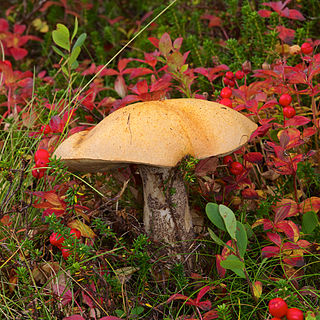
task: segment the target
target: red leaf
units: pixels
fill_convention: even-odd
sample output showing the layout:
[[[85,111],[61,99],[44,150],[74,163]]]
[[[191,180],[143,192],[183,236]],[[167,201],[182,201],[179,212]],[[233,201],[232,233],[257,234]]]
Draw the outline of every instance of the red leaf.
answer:
[[[269,100],[271,101],[267,101],[263,106],[259,108],[259,111],[269,108],[272,108],[277,104],[279,103],[275,100]]]
[[[200,160],[196,166],[195,170],[195,174],[198,176],[204,176],[211,173],[215,172],[218,164],[218,158],[216,157],[213,157],[201,160]]]
[[[211,310],[207,312],[202,316],[203,320],[208,320],[217,319],[219,316],[218,312],[214,310]]]
[[[157,48],[159,48],[159,39],[158,39],[154,37],[149,37],[148,40]]]
[[[159,91],[160,90],[167,91],[168,87],[172,86],[171,85],[171,81],[172,77],[167,73],[166,73],[159,79],[151,84],[150,91],[151,92]]]
[[[160,39],[159,44],[159,49],[162,55],[166,57],[170,52],[173,48],[172,46],[172,42],[170,37],[168,33],[164,33]]]
[[[174,294],[165,302],[168,303],[175,300],[182,300],[186,301],[187,299],[187,304],[191,305],[195,305],[195,301],[192,299],[184,295],[180,294]]]
[[[289,265],[291,265],[297,267],[303,267],[305,263],[303,257],[301,256],[292,256],[290,257],[285,258],[284,257],[283,262]]]
[[[97,68],[96,67],[96,66],[93,62],[90,67],[85,70],[80,74],[85,75],[91,75],[95,73]]]
[[[72,301],[73,301],[74,297],[70,289],[67,289],[65,285],[60,285],[53,283],[52,282],[51,286],[53,293],[57,295],[61,298],[61,301],[62,305],[66,305]]]
[[[293,148],[295,148],[303,144],[304,144],[304,140],[300,138],[301,133],[298,129],[294,128],[290,128],[283,130],[279,131],[277,135],[280,141],[280,144],[283,149],[286,150]]]
[[[302,135],[302,138],[305,139],[313,135],[317,132],[317,129],[314,127],[307,127],[309,128],[304,128]]]
[[[14,47],[9,49],[10,53],[13,57],[16,60],[20,60],[24,58],[28,53],[28,51],[26,49],[22,48],[16,48]]]
[[[204,14],[199,18],[204,19],[208,19],[209,21],[209,28],[213,27],[217,27],[221,26],[222,21],[221,18],[213,15],[208,14]]]
[[[256,137],[258,136],[261,137],[265,136],[266,134],[272,126],[272,124],[268,123],[264,124],[263,125],[258,127],[252,134],[250,138],[250,142],[251,141]]]
[[[288,79],[290,84],[301,84],[299,83],[305,84],[307,80],[306,79],[306,74],[302,71],[296,71],[298,72],[293,72],[288,75],[287,74],[287,79]]]
[[[272,242],[278,246],[279,247],[280,247],[282,242],[281,239],[280,235],[276,233],[267,232],[267,236],[271,242]]]
[[[298,226],[292,221],[288,220],[284,220],[286,221],[282,221],[276,224],[276,226],[275,226],[278,232],[284,232],[287,237],[292,241],[298,241],[300,234]]]
[[[264,230],[268,230],[273,228],[273,223],[268,219],[260,219],[256,221],[252,226],[252,228],[254,228],[260,225],[263,225],[264,226]]]
[[[176,39],[175,39],[173,43],[173,48],[176,50],[180,50],[183,40],[183,39],[184,38],[180,37]]]
[[[301,13],[300,11],[293,9],[289,9],[289,13],[288,18],[295,20],[297,20],[304,21],[305,19],[305,18]]]
[[[245,198],[243,199],[259,199],[259,196],[255,189],[250,188],[246,188],[241,191],[241,195]]]
[[[207,300],[196,304],[197,307],[205,311],[210,310],[212,307],[212,305],[210,301],[208,300]],[[187,303],[188,305],[188,302]]]
[[[11,220],[9,215],[8,214],[4,215],[0,220],[0,223],[5,226],[10,226],[12,223],[13,222],[9,220]]]
[[[279,247],[271,246],[267,246],[263,248],[262,247],[261,254],[263,258],[266,258],[273,257],[278,255],[280,251]]]
[[[153,73],[153,71],[152,70],[147,68],[140,67],[138,68],[134,68],[130,75],[130,79],[134,79],[134,78],[142,76],[148,74]]]
[[[250,152],[246,154],[245,153],[244,158],[245,160],[251,163],[260,164],[263,162],[263,155],[259,152]]]
[[[310,246],[311,245],[310,242],[309,242],[306,240],[301,239],[301,240],[298,241],[297,244],[299,247],[300,248],[306,248]]]
[[[308,211],[313,211],[317,213],[320,209],[320,198],[318,197],[312,197],[303,201],[300,205],[301,209],[302,207],[302,212],[305,213],[310,212]]]
[[[199,73],[207,77],[208,75],[208,69],[207,69],[203,67],[199,67],[197,68],[196,69],[195,67],[194,72]]]
[[[286,122],[286,126],[299,126],[304,125],[310,122],[311,120],[309,118],[302,116],[295,116],[292,118],[287,120]]]
[[[284,4],[280,1],[276,1],[278,2],[274,2],[262,3],[262,5],[267,6],[271,8],[275,11],[279,13],[283,10],[284,6]]]
[[[122,59],[118,61],[118,69],[120,72],[121,74],[122,72],[130,61],[132,60],[129,59]]]
[[[122,76],[118,76],[116,79],[114,86],[114,88],[118,95],[122,98],[124,98],[127,94],[127,87],[124,78]]]
[[[295,36],[295,30],[287,28],[283,26],[277,26],[276,28],[279,34],[279,38],[286,43],[291,43],[293,40]]]
[[[211,287],[210,286],[206,286],[204,287],[199,291],[196,299],[196,303],[198,303],[207,292],[211,290]]]
[[[73,316],[65,317],[64,316],[63,320],[84,320],[86,319],[79,315],[71,315]]]
[[[106,76],[119,75],[119,72],[113,69],[110,69],[106,68],[108,69],[103,69],[100,74],[100,76]],[[101,68],[99,69],[99,67],[97,67],[97,71],[100,70]]]
[[[50,120],[49,124],[51,128],[54,133],[59,133],[63,132],[65,126],[65,122],[58,116],[53,116]]]
[[[272,12],[270,10],[262,9],[258,11],[258,13],[261,17],[265,18],[269,18]]]
[[[297,215],[299,213],[297,203],[294,201],[290,199],[282,199],[281,201],[277,202],[275,210],[276,213],[274,221],[275,223],[276,224],[285,219],[286,218]]]
[[[83,291],[81,291],[83,300],[83,302],[89,306],[91,308],[95,307],[94,306],[92,299]]]
[[[9,29],[9,25],[8,21],[2,18],[0,18],[0,32],[7,32]]]
[[[218,274],[220,278],[224,278],[225,277],[226,269],[225,270],[222,266],[221,268],[221,264],[220,264],[222,260],[223,260],[221,255],[217,254],[216,257],[216,266]]]

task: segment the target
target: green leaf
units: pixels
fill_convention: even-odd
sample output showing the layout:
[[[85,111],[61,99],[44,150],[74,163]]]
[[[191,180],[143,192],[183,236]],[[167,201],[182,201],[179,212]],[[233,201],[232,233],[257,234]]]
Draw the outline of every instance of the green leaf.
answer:
[[[126,314],[123,310],[117,309],[116,308],[115,312],[117,316],[121,318],[125,316],[126,316]]]
[[[142,306],[138,306],[134,308],[133,308],[130,313],[132,315],[138,315],[144,312],[144,308]]]
[[[245,227],[241,222],[237,221],[236,236],[237,244],[239,251],[241,257],[243,258],[247,248],[248,241],[247,237],[247,233]]]
[[[188,64],[185,64],[181,66],[180,71],[181,72],[183,73],[184,72],[188,70]]]
[[[233,255],[229,255],[226,259],[221,261],[220,264],[223,268],[231,270],[239,276],[239,277],[244,278],[245,278],[244,269],[245,265],[244,264],[237,256]]]
[[[219,208],[218,204],[214,203],[208,203],[206,206],[206,213],[208,217],[213,224],[220,229],[224,231],[226,231],[225,225],[223,220],[219,212]]]
[[[231,238],[234,239],[236,238],[236,225],[237,227],[235,215],[231,209],[223,205],[219,205],[219,212],[221,216],[224,221],[225,226]]]
[[[244,224],[246,230],[247,236],[248,240],[249,239],[254,236],[254,233],[251,227],[247,222],[245,225]]]
[[[73,33],[71,38],[71,42],[72,42],[78,31],[78,20],[76,16],[75,19],[75,23]]]
[[[214,242],[218,244],[218,245],[225,246],[226,244],[214,233],[212,229],[208,228],[208,229],[210,236]]]
[[[302,215],[302,231],[307,234],[311,234],[317,226],[319,223],[319,221],[317,215],[314,211],[310,211]]]
[[[79,65],[78,61],[76,61],[72,63],[71,68],[72,70],[76,69]]]
[[[80,47],[77,47],[72,50],[72,51],[68,62],[72,65],[77,59],[80,53],[81,49]]]
[[[78,38],[75,43],[72,50],[75,50],[75,48],[80,47],[82,46],[87,36],[87,34],[86,33],[82,33]]]
[[[55,44],[69,51],[70,51],[70,43],[69,38],[70,36],[68,28],[62,24],[57,24],[57,29],[52,32],[52,37]]]
[[[66,56],[60,49],[53,45],[52,47],[54,51],[65,59],[66,59]]]
[[[67,68],[65,66],[61,66],[61,68],[64,74],[68,77],[69,75]]]

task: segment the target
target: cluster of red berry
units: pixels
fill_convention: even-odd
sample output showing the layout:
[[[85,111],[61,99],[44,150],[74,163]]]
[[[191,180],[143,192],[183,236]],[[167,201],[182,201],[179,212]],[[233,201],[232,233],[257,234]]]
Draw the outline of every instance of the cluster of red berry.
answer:
[[[286,301],[281,298],[278,297],[270,300],[268,305],[269,309],[269,313],[274,317],[270,320],[281,320],[285,315],[287,320],[303,320],[304,318],[303,313],[300,309],[296,308],[288,308]]]
[[[220,95],[222,99],[221,98],[220,103],[231,108],[232,106],[232,101],[230,98],[232,95],[232,90],[231,88],[235,86],[235,79],[241,80],[244,76],[244,72],[240,70],[239,70],[235,72],[235,74],[231,71],[226,72],[225,76],[223,79],[224,84],[227,86],[222,89]]]
[[[290,104],[292,101],[292,97],[288,94],[282,94],[279,99],[279,103],[282,107],[283,105],[283,115],[284,117],[289,119],[295,116],[296,115],[296,111],[295,110]]]
[[[32,172],[33,177],[37,178],[38,179],[43,177],[46,171],[46,168],[49,162],[49,158],[50,156],[47,150],[43,149],[38,149],[35,154],[34,157],[35,162],[35,166]]]
[[[223,158],[223,163],[226,165],[228,165],[229,169],[232,174],[237,176],[242,174],[244,172],[244,168],[242,164],[241,163],[237,161],[233,161],[233,160],[232,156],[228,155]]]
[[[72,250],[68,249],[70,248],[63,247],[63,244],[65,240],[65,238],[60,234],[53,232],[50,237],[49,240],[52,245],[58,247],[61,251],[64,258],[65,259],[66,259],[72,254]],[[81,232],[78,230],[73,228],[73,229],[70,230],[70,236],[72,236],[75,240],[75,238],[80,239],[81,235]]]

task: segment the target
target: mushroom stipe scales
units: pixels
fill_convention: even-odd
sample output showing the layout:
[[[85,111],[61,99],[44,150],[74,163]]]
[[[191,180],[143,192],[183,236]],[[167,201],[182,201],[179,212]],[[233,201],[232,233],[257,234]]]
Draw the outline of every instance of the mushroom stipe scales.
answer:
[[[220,156],[231,153],[246,143],[257,126],[254,122],[238,112],[232,109],[214,102],[198,99],[168,99],[160,101],[150,101],[131,104],[112,113],[104,119],[91,130],[77,133],[71,136],[58,146],[54,154],[63,160],[70,170],[86,172],[100,172],[130,164],[137,164],[142,178],[144,191],[144,223],[146,231],[154,240],[164,242],[174,247],[186,248],[184,242],[193,239],[192,221],[188,203],[188,198],[183,179],[177,169],[173,170],[179,161],[188,155],[201,159],[213,156]]]

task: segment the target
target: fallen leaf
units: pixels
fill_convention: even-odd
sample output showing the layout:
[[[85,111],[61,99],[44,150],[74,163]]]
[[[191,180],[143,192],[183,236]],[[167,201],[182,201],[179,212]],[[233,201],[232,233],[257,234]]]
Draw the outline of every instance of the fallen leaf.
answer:
[[[79,220],[72,220],[68,225],[69,228],[73,228],[78,230],[81,232],[81,236],[93,239],[97,236],[96,235],[90,227]]]

